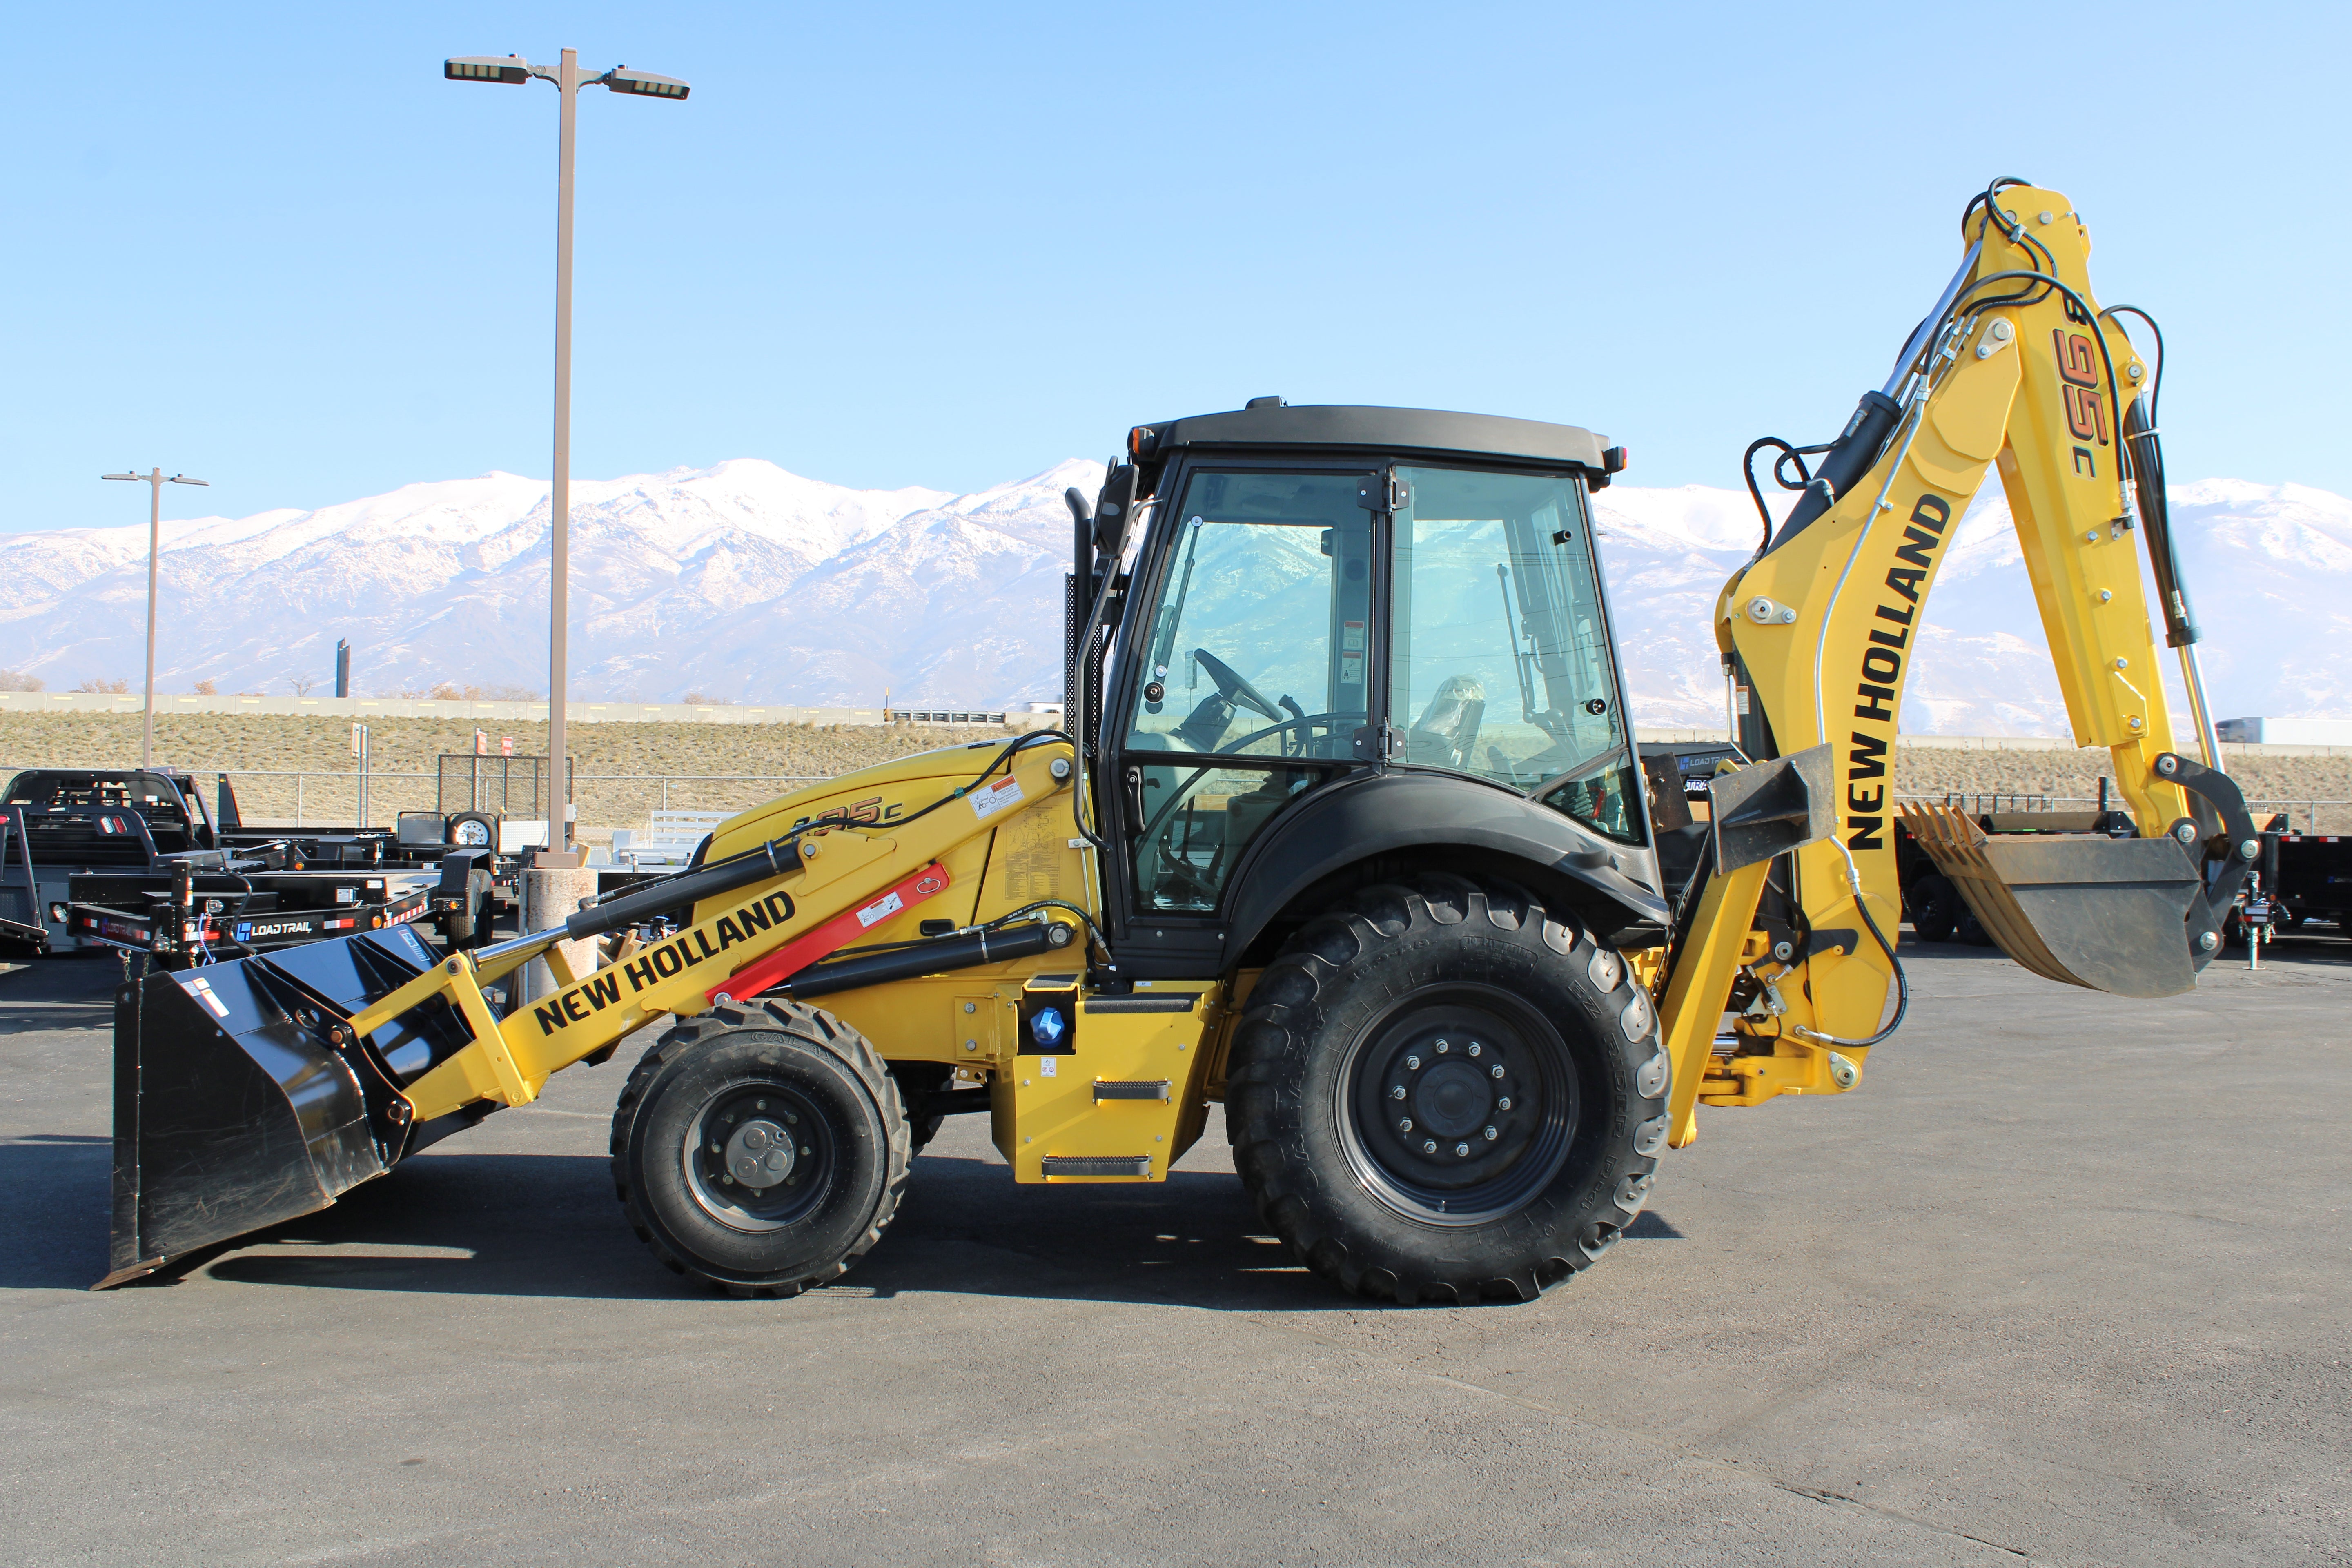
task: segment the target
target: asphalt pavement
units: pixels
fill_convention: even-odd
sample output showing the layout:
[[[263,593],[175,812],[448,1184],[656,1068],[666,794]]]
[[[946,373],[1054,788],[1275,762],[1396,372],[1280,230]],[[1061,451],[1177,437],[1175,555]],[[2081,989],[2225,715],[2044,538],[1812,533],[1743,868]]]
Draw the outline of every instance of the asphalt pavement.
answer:
[[[2225,957],[2191,997],[2137,1004],[2038,981],[1988,950],[1916,949],[1911,1019],[1852,1095],[1702,1113],[1700,1142],[1667,1158],[1649,1215],[1599,1267],[1530,1306],[1397,1310],[1349,1300],[1292,1265],[1260,1230],[1231,1170],[1219,1118],[1166,1184],[1017,1189],[976,1118],[957,1118],[923,1158],[896,1227],[843,1284],[784,1303],[714,1299],[660,1269],[622,1223],[602,1151],[627,1060],[561,1073],[537,1106],[496,1116],[318,1215],[155,1284],[89,1294],[106,1257],[111,961],[47,961],[0,979],[0,1559],[28,1563],[2347,1563],[2352,1553],[2352,942],[2291,939],[2257,973]]]

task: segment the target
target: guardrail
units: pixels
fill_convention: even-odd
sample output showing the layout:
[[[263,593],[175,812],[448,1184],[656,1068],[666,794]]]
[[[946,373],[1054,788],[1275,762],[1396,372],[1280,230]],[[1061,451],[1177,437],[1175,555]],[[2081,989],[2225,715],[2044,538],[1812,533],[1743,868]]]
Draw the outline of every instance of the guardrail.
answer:
[[[436,809],[436,773],[396,770],[270,770],[172,763],[169,771],[195,774],[211,805],[215,778],[226,773],[236,791],[242,818],[252,826],[389,826],[401,812]],[[760,805],[801,785],[823,782],[839,774],[593,774],[574,773],[572,800],[577,824],[597,829],[646,822],[653,810],[690,809],[738,811]],[[0,782],[20,771],[19,766],[0,766]],[[80,765],[41,763],[31,767],[73,767]]]
[[[426,772],[368,770],[263,770],[172,764],[172,771],[194,773],[207,783],[224,772],[234,781],[244,819],[252,826],[300,826],[323,824],[376,826],[362,818],[362,781],[369,786],[365,801],[371,807],[389,806],[381,824],[387,826],[399,812],[434,809],[437,773]],[[842,774],[575,774],[572,794],[577,823],[584,828],[624,826],[649,819],[653,810],[690,809],[740,811],[762,804],[794,786],[823,782]],[[1898,795],[1896,801],[1950,805],[1972,814],[2097,807],[2097,799],[2032,792],[1949,792]],[[2352,807],[2352,800],[2249,798],[2249,809],[2304,815],[2306,833],[2319,833],[2318,810]],[[25,766],[60,767],[120,765],[42,763],[0,766],[0,781]]]
[[[1897,801],[1949,805],[1975,815],[2075,808],[2098,809],[2100,803],[2095,797],[2076,797],[2033,792],[1948,792],[1943,795],[1897,795]],[[2305,832],[2317,834],[2317,809],[2352,806],[2352,801],[2339,800],[2253,797],[2247,800],[2248,808],[2258,815],[2284,811],[2291,819],[2297,809],[2305,814]],[[2120,807],[2123,803],[2118,799],[2112,803]]]

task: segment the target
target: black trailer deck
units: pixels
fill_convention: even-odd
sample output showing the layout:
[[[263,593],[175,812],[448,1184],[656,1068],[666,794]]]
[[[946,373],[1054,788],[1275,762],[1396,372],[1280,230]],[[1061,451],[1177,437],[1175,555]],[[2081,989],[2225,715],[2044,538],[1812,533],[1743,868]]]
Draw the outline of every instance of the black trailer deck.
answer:
[[[159,966],[173,968],[414,921],[432,916],[442,877],[440,870],[337,871],[206,872],[181,878],[170,872],[87,872],[73,876],[68,910],[69,933],[79,942],[145,953]]]
[[[25,958],[100,948],[136,950],[175,963],[226,942],[229,952],[309,941],[430,915],[452,940],[469,942],[497,917],[489,904],[512,905],[517,865],[490,849],[461,845],[437,817],[432,834],[358,826],[266,827],[244,825],[228,774],[218,774],[216,808],[192,772],[158,769],[32,769],[16,774],[0,793],[0,958]],[[193,879],[181,920],[161,915],[183,877]]]

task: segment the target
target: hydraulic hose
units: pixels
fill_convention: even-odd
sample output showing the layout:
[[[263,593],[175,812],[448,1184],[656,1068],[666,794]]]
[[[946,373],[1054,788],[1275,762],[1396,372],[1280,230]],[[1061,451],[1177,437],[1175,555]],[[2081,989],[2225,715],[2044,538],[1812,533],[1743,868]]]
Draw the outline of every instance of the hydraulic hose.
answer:
[[[1843,857],[1853,903],[1866,929],[1888,959],[1896,988],[1896,1008],[1891,1019],[1874,1034],[1864,1039],[1848,1039],[1794,1025],[1791,1032],[1801,1037],[1828,1046],[1862,1050],[1884,1042],[1898,1029],[1907,1011],[1907,979],[1892,943],[1883,934],[1869,910],[1857,868],[1847,847],[1832,836],[1829,841]]]

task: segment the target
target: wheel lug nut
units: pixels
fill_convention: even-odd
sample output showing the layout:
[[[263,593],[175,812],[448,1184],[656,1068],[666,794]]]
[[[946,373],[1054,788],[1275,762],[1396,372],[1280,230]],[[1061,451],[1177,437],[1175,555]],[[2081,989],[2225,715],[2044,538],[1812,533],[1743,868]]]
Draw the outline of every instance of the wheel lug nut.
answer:
[[[1405,1065],[1409,1070],[1416,1071],[1420,1069],[1422,1062],[1418,1055],[1411,1055],[1405,1060]]]
[[[1410,1117],[1401,1119],[1399,1124],[1399,1131],[1403,1132],[1411,1132],[1413,1124]]]
[[[1390,1098],[1396,1100],[1403,1100],[1406,1097],[1406,1090],[1402,1085],[1391,1087]]]
[[[1482,1047],[1480,1043],[1474,1041],[1467,1047],[1467,1054],[1471,1057],[1475,1058],[1481,1054]]]
[[[1447,1054],[1450,1048],[1449,1043],[1442,1038],[1434,1042],[1434,1049],[1439,1055]]]
[[[755,1108],[760,1110],[763,1111],[767,1110],[768,1106],[768,1102],[764,1100],[760,1100],[755,1102]]]
[[[1466,1142],[1457,1143],[1454,1152],[1458,1157],[1466,1157],[1470,1152],[1470,1145]]]
[[[1496,1079],[1500,1079],[1505,1076],[1505,1068],[1500,1064],[1496,1064],[1490,1068],[1490,1076]]]
[[[1499,1110],[1507,1111],[1512,1108],[1512,1100],[1508,1096],[1498,1099],[1497,1104]]]
[[[1488,1125],[1484,1130],[1484,1138],[1490,1142],[1496,1141],[1498,1136],[1497,1129],[1492,1125]]]
[[[1424,1141],[1423,1147],[1423,1153],[1435,1153],[1437,1146],[1434,1141]]]

